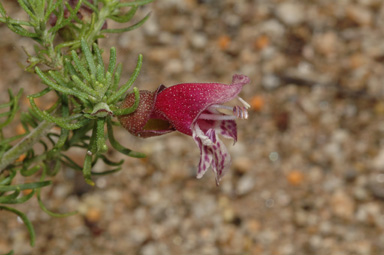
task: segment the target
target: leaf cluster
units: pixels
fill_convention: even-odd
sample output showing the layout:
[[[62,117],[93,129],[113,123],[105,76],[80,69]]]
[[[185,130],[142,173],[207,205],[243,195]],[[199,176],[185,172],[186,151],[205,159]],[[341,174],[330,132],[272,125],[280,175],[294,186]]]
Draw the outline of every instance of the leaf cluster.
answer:
[[[35,195],[42,210],[53,216],[59,217],[73,214],[59,214],[51,212],[44,206],[40,194],[40,189],[52,185],[51,180],[64,165],[82,172],[88,184],[93,185],[92,176],[112,173],[120,170],[123,161],[115,162],[107,158],[108,142],[115,150],[132,157],[145,157],[142,153],[135,152],[119,144],[114,137],[113,126],[120,125],[112,117],[133,113],[139,104],[139,93],[135,87],[130,93],[135,93],[136,102],[131,108],[121,109],[117,107],[136,79],[142,66],[142,55],[138,56],[136,67],[128,81],[120,85],[120,79],[123,68],[121,64],[117,64],[115,47],[109,50],[109,62],[105,65],[102,57],[103,51],[96,43],[108,33],[120,33],[129,31],[139,27],[148,19],[149,14],[135,23],[119,29],[108,29],[108,22],[128,23],[132,20],[139,7],[154,0],[139,0],[128,2],[116,0],[16,0],[28,16],[28,20],[12,19],[0,1],[0,23],[4,23],[9,29],[21,36],[31,38],[35,43],[33,53],[27,52],[27,71],[34,72],[46,86],[43,90],[27,97],[32,107],[26,112],[20,113],[19,102],[23,95],[22,89],[16,95],[8,89],[9,102],[0,105],[0,209],[16,214],[22,219],[29,231],[33,246],[35,235],[32,225],[25,214],[8,205],[24,203]],[[11,137],[5,137],[3,129],[12,123],[17,115],[25,132]],[[57,100],[49,109],[41,110],[36,102],[44,97],[48,93],[54,93]],[[84,164],[80,165],[68,156],[68,150],[76,147],[84,149]],[[93,172],[92,168],[100,160],[112,168],[102,172]],[[14,184],[17,175],[36,181]],[[43,150],[35,151],[38,143]]]
[[[149,14],[135,23],[124,28],[116,29],[108,29],[108,20],[120,23],[127,23],[131,21],[139,7],[154,1],[152,0],[140,0],[128,2],[122,2],[118,0],[17,0],[20,6],[25,12],[29,16],[29,20],[20,20],[9,17],[2,3],[0,1],[0,23],[6,24],[9,29],[21,36],[30,38],[37,42],[34,54],[28,53],[28,63],[27,70],[32,71],[35,65],[43,64],[52,69],[61,69],[63,64],[63,54],[65,55],[65,48],[78,49],[81,44],[80,38],[84,38],[88,44],[91,44],[109,33],[120,33],[130,31],[139,27],[149,18]]]

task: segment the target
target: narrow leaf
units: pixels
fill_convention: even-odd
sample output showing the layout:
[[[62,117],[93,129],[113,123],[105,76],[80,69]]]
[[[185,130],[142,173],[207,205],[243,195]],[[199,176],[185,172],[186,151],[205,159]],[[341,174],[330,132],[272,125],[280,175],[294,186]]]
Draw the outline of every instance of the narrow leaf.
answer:
[[[107,123],[108,137],[111,144],[113,148],[114,148],[118,151],[126,155],[131,157],[142,158],[146,157],[146,155],[142,153],[133,151],[127,148],[126,148],[120,144],[115,140],[112,127],[110,118],[108,118]]]
[[[37,194],[38,203],[40,207],[44,212],[53,217],[57,217],[58,218],[71,216],[76,214],[79,212],[75,211],[61,214],[59,213],[55,213],[47,209],[45,205],[43,203],[41,199],[40,193],[40,189],[38,189]]]
[[[118,85],[120,81],[122,69],[122,65],[123,64],[119,63],[114,74],[113,83],[110,89],[110,91],[111,91],[115,92],[118,87]]]
[[[0,192],[7,191],[22,190],[39,188],[50,185],[53,182],[49,181],[43,181],[41,182],[27,183],[16,185],[0,185]]]
[[[92,53],[86,41],[82,38],[81,42],[81,46],[83,53],[85,56],[88,66],[89,69],[91,73],[95,78],[96,74],[96,68]]]
[[[135,14],[138,8],[138,6],[133,6],[126,14],[119,16],[114,16],[108,17],[115,21],[119,23],[125,23],[131,20],[132,18]]]
[[[143,58],[141,54],[138,57],[138,59],[136,67],[133,73],[127,83],[126,83],[113,95],[108,99],[107,103],[109,104],[118,102],[120,99],[133,84],[138,76],[142,65],[142,62]]]
[[[19,198],[9,199],[5,199],[3,200],[1,196],[0,198],[0,203],[7,204],[20,204],[24,203],[30,199],[31,198],[32,198],[35,193],[35,190],[32,190],[31,192],[26,195],[24,195]],[[19,194],[20,192],[21,191],[16,191],[13,193]]]
[[[29,232],[30,236],[30,245],[33,246],[34,246],[35,242],[35,232],[32,224],[29,220],[25,214],[13,208],[4,206],[0,206],[0,210],[5,210],[13,213],[20,217],[22,221],[23,221],[27,228]]]
[[[106,29],[100,31],[103,33],[121,33],[133,30],[139,27],[144,24],[146,20],[150,17],[150,13],[148,13],[144,18],[135,24],[131,26],[125,28],[117,29]]]
[[[93,49],[95,53],[97,61],[97,65],[101,67],[101,72],[104,73],[105,71],[104,62],[102,58],[100,49],[99,48],[95,42],[93,45]],[[99,68],[98,70],[98,76],[99,74]]]
[[[6,16],[6,11],[1,2],[0,3],[0,12],[1,16],[6,17],[7,15]]]
[[[141,5],[145,5],[154,1],[155,0],[136,0],[138,1],[134,1],[125,3],[119,3],[118,6],[119,8],[129,6]]]
[[[84,93],[79,91],[75,91],[69,88],[61,86],[53,82],[37,67],[35,67],[35,70],[38,75],[43,81],[46,85],[59,92],[61,92],[65,94],[72,95],[76,96],[76,97],[85,99],[89,98],[87,94]]]
[[[71,51],[72,58],[78,71],[82,74],[83,78],[87,80],[89,83],[91,80],[90,75],[88,71],[86,69],[81,62],[80,58],[78,56],[74,50]]]
[[[131,107],[122,109],[123,108],[119,108],[115,110],[113,110],[113,114],[117,116],[126,115],[131,113],[135,111],[137,108],[139,104],[140,99],[140,95],[138,89],[136,87],[133,90],[134,95],[135,93],[135,101],[133,105]]]

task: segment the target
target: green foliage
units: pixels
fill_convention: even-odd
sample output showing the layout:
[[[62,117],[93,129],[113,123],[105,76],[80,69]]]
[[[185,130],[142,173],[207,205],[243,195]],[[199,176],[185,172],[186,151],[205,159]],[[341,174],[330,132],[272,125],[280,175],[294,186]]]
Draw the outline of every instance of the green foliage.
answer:
[[[103,51],[96,42],[107,33],[121,33],[138,28],[148,19],[149,14],[122,29],[108,29],[108,22],[130,23],[140,6],[147,4],[154,0],[141,0],[126,2],[115,0],[17,0],[18,3],[28,16],[29,20],[18,20],[8,16],[3,5],[0,1],[0,23],[4,23],[10,30],[21,36],[30,38],[35,42],[34,53],[27,52],[27,71],[36,73],[46,87],[41,91],[28,97],[31,107],[28,111],[20,114],[20,121],[25,133],[6,138],[3,130],[13,124],[19,110],[19,101],[23,93],[22,89],[15,95],[8,89],[9,103],[0,104],[0,209],[13,213],[20,217],[26,225],[31,237],[31,245],[33,246],[35,238],[33,227],[25,214],[9,206],[26,202],[35,195],[42,210],[52,216],[59,217],[71,215],[76,212],[61,214],[51,212],[42,202],[41,189],[52,184],[51,180],[61,169],[65,165],[82,172],[87,183],[94,186],[92,176],[109,174],[120,170],[123,161],[113,162],[105,155],[108,150],[107,141],[118,151],[130,157],[145,157],[142,153],[135,152],[119,144],[114,137],[112,126],[118,123],[113,121],[113,117],[134,112],[139,104],[139,91],[134,87],[130,93],[135,93],[136,102],[131,108],[121,109],[118,106],[139,75],[142,63],[142,55],[138,56],[137,65],[128,81],[119,86],[122,69],[122,64],[116,64],[116,48],[111,48],[109,52],[109,63],[105,65],[102,57]],[[44,97],[48,93],[55,93],[57,100],[49,109],[41,110],[34,100]],[[84,165],[79,165],[66,154],[73,147],[84,148]],[[112,169],[97,173],[93,172],[92,168],[100,159]],[[16,176],[28,177],[36,181],[14,184]],[[44,151],[37,153],[34,144],[40,144]]]

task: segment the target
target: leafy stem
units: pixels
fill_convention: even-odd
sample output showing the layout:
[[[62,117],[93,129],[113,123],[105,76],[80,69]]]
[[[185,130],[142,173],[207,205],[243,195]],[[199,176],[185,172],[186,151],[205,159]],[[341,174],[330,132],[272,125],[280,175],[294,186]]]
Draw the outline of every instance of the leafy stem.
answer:
[[[26,70],[35,73],[47,87],[32,95],[27,95],[31,108],[19,115],[19,102],[23,93],[22,89],[15,95],[8,89],[9,102],[0,105],[0,209],[14,213],[22,219],[31,236],[31,245],[34,245],[35,233],[32,225],[25,214],[11,207],[2,204],[18,204],[26,202],[36,194],[39,205],[43,211],[54,217],[71,215],[74,213],[60,214],[52,212],[45,207],[39,191],[52,183],[51,179],[60,171],[62,164],[82,172],[85,180],[88,184],[93,185],[93,176],[113,173],[120,170],[123,161],[114,162],[107,157],[108,148],[107,143],[108,139],[114,149],[128,156],[135,157],[144,157],[145,155],[124,147],[115,140],[112,126],[114,117],[132,113],[138,108],[140,98],[138,88],[131,89],[140,72],[143,58],[141,53],[138,57],[136,67],[128,81],[119,86],[123,66],[117,63],[116,49],[112,47],[109,52],[109,63],[105,64],[102,57],[103,49],[99,48],[98,39],[104,38],[106,33],[121,33],[138,28],[149,18],[148,14],[135,23],[119,29],[108,29],[108,22],[127,23],[131,21],[140,7],[154,0],[136,0],[122,3],[116,0],[17,0],[19,5],[29,17],[27,20],[20,20],[10,17],[0,0],[0,23],[4,23],[13,32],[23,37],[31,38],[34,42],[34,52],[27,52],[27,63]],[[68,156],[68,150],[77,146],[84,150],[84,162],[81,166]],[[10,127],[17,115],[24,131],[7,138],[3,129]],[[54,94],[56,101],[49,109],[41,110],[38,101],[49,93]],[[135,101],[131,108],[120,109],[119,105],[127,93],[134,93]],[[112,168],[101,172],[95,172],[91,170],[99,159]],[[15,184],[16,180],[20,181],[19,175],[33,181]],[[36,150],[36,144],[42,145],[42,150]]]
[[[25,137],[19,142],[6,152],[5,152],[1,158],[0,163],[0,172],[3,170],[22,155],[32,148],[32,146],[48,133],[48,131],[56,124],[51,122],[46,121],[42,121],[32,132]]]

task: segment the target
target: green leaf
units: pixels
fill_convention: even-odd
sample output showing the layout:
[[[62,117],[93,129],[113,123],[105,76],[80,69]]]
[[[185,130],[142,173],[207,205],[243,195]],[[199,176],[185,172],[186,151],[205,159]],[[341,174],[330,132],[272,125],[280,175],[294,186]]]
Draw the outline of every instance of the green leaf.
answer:
[[[29,2],[27,2],[23,0],[17,0],[20,6],[21,7],[22,7],[24,11],[28,14],[31,19],[34,20],[35,24],[37,24],[38,20],[38,19],[34,13],[32,12],[34,11],[32,7]]]
[[[75,66],[80,73],[82,74],[83,78],[89,82],[91,81],[90,75],[89,73],[81,62],[80,58],[78,56],[74,50],[71,51],[73,61],[74,61]]]
[[[52,34],[55,34],[58,30],[62,28],[61,26],[63,21],[64,15],[64,7],[63,2],[62,0],[58,0],[59,4],[58,7],[59,9],[56,16],[57,16],[56,23],[48,32]]]
[[[27,133],[25,133],[23,134],[14,136],[6,139],[2,139],[0,142],[0,146],[5,146],[3,145],[10,144],[12,142],[17,140],[27,135]]]
[[[142,153],[133,151],[127,148],[126,148],[120,144],[115,140],[112,127],[110,118],[107,119],[107,123],[108,137],[110,142],[113,148],[114,148],[118,151],[126,155],[131,157],[142,158],[146,157],[146,155]]]
[[[5,254],[1,254],[4,255],[13,255],[14,253],[14,251],[12,249],[11,251]]]
[[[82,115],[80,114],[68,117],[68,118],[55,117],[49,114],[45,111],[43,111],[39,110],[32,98],[30,98],[30,102],[33,109],[38,116],[47,121],[54,123],[62,128],[70,130],[73,130],[78,129],[86,125],[89,121],[90,120],[84,118],[75,123],[69,123],[73,120],[82,117]]]
[[[104,126],[105,122],[104,118],[98,118],[96,122],[97,127],[96,130],[96,141],[97,153],[105,153],[108,149],[108,148],[105,142]]]
[[[73,41],[65,42],[58,44],[55,48],[55,52],[60,52],[60,49],[67,47],[71,47],[72,49],[74,48],[78,48],[80,45],[80,41],[76,40]]]
[[[122,69],[122,65],[120,62],[117,66],[115,73],[114,74],[112,87],[111,85],[110,89],[111,93],[114,93],[118,87],[118,85],[120,81]]]
[[[12,31],[20,35],[25,37],[29,37],[34,39],[39,42],[41,42],[37,33],[30,32],[21,26],[17,24],[13,24],[7,23],[8,28]]]
[[[97,6],[97,2],[94,1],[94,4],[92,4],[86,0],[84,0],[84,5],[90,8],[90,10],[91,8],[93,12],[97,14],[99,13],[99,9],[95,6]]]
[[[120,167],[118,167],[114,169],[108,170],[101,172],[91,172],[92,175],[100,176],[105,175],[111,174],[119,171],[123,168]]]
[[[27,228],[29,232],[30,236],[30,245],[33,246],[34,246],[35,242],[35,232],[33,226],[25,214],[13,208],[4,206],[0,206],[0,210],[5,210],[13,213],[20,217],[22,221],[23,221]]]
[[[41,166],[39,165],[37,165],[28,169],[27,167],[29,166],[23,166],[23,167],[20,171],[21,175],[25,177],[33,175],[41,169]]]
[[[44,212],[53,217],[57,217],[58,218],[71,216],[76,214],[79,212],[75,211],[61,214],[59,213],[55,213],[47,209],[43,202],[42,202],[40,194],[40,189],[37,190],[37,195],[38,203],[40,207]]]
[[[70,167],[75,170],[80,171],[82,171],[82,167],[79,165],[66,155],[65,154],[61,154],[62,158],[60,159],[62,163]]]
[[[95,184],[91,178],[92,159],[92,155],[89,155],[88,152],[85,158],[84,165],[82,170],[84,178],[87,184],[94,186]]]
[[[135,14],[138,8],[137,6],[133,6],[126,14],[119,16],[110,16],[109,18],[115,21],[116,22],[121,23],[125,23],[131,20]]]
[[[88,95],[92,95],[94,97],[98,97],[98,93],[90,87],[86,85],[86,84],[82,82],[78,76],[73,75],[72,78],[71,76],[73,83],[71,84],[75,85],[75,87],[84,92],[88,94]]]
[[[35,5],[33,9],[34,9],[34,14],[35,12],[37,16],[39,20],[39,21],[43,21],[44,19],[44,14],[45,10],[46,0],[41,0],[39,1],[31,2],[36,4]]]
[[[155,0],[136,0],[138,1],[134,1],[125,3],[119,3],[118,6],[119,8],[124,7],[130,6],[141,5],[145,5],[154,1]]]
[[[117,162],[114,162],[110,160],[104,155],[99,155],[99,159],[100,157],[106,165],[113,166],[121,166],[124,162],[124,160],[121,160]]]
[[[107,100],[107,103],[110,104],[118,102],[121,98],[126,92],[133,84],[138,76],[141,69],[143,58],[141,54],[138,57],[138,59],[136,67],[133,73],[127,83],[126,83],[113,95]]]
[[[91,171],[92,165],[93,155],[96,155],[97,151],[97,144],[98,134],[97,136],[99,126],[97,122],[96,122],[93,127],[92,134],[84,162],[83,169],[82,168],[83,175],[85,180],[89,185],[94,186],[95,184],[91,178]]]
[[[39,188],[50,185],[51,183],[51,181],[43,181],[41,182],[27,183],[16,185],[0,185],[0,192],[13,191],[18,190],[22,190]]]
[[[60,5],[61,7],[59,11],[59,16],[55,26],[50,29],[49,32],[49,33],[53,34],[57,32],[60,29],[67,25],[76,17],[79,10],[81,6],[82,2],[82,0],[78,0],[77,4],[73,10],[70,5],[66,1],[66,6],[70,13],[70,16],[66,19],[63,20],[64,13],[64,9],[62,5]]]
[[[5,18],[0,17],[0,23],[4,23],[8,24],[13,25],[28,26],[33,27],[34,25],[27,21],[19,20],[12,19],[7,17]]]
[[[10,173],[9,176],[5,177],[2,177],[3,178],[5,179],[0,179],[0,185],[7,185],[11,183],[13,179],[16,175],[16,170],[9,170]],[[1,174],[0,176],[1,177]]]
[[[100,31],[103,33],[121,33],[133,30],[139,27],[144,24],[146,20],[150,17],[150,13],[148,13],[144,18],[135,24],[131,26],[125,28],[117,29],[106,29]]]
[[[8,88],[8,92],[10,100],[9,104],[10,108],[11,108],[9,112],[7,112],[8,118],[2,123],[0,123],[0,129],[1,129],[9,124],[14,118],[16,114],[19,109],[18,103],[21,96],[23,92],[23,88],[22,90],[21,88],[16,96],[15,97],[10,89],[9,89]],[[7,105],[6,103],[5,105]]]
[[[8,196],[14,196],[16,197],[12,198],[5,196],[7,197],[0,197],[0,203],[5,204],[19,204],[24,203],[30,199],[31,198],[32,198],[35,192],[35,190],[33,190],[30,193],[19,198],[16,198],[20,191],[16,191],[10,195]]]
[[[131,107],[127,108],[120,108],[113,110],[113,114],[117,116],[126,115],[131,113],[135,111],[137,108],[139,104],[140,99],[140,95],[138,89],[136,87],[133,90],[134,95],[135,93],[135,101],[133,105]]]
[[[75,91],[69,88],[62,86],[59,85],[53,82],[37,67],[35,67],[35,70],[38,75],[43,81],[46,85],[55,90],[62,93],[75,96],[84,100],[89,99],[90,99],[88,95],[84,93],[79,91]]]
[[[113,46],[110,50],[110,56],[109,61],[108,72],[113,73],[116,66],[116,50]]]
[[[61,129],[61,133],[55,145],[55,148],[58,149],[62,148],[67,140],[69,136],[69,130],[65,129]],[[62,100],[62,108],[61,113],[62,111],[62,116],[65,118],[69,116],[69,110],[68,105],[69,101],[67,96],[63,95],[61,96]]]
[[[6,15],[6,11],[1,2],[0,3],[0,14],[4,17],[8,16]]]
[[[13,200],[17,198],[17,197],[20,193],[20,190],[15,190],[13,193],[5,196],[0,196],[0,203],[8,203],[8,202]]]
[[[48,0],[48,2],[46,10],[44,17],[44,21],[47,23],[51,15],[56,8],[63,2],[59,1],[54,2],[54,0]]]
[[[103,60],[101,54],[101,52],[99,48],[95,42],[93,45],[93,49],[95,53],[97,61],[97,65],[100,66],[100,71],[101,73],[105,73],[105,69]],[[97,73],[99,76],[99,67],[98,69]]]
[[[96,72],[97,74],[96,79],[98,82],[103,84],[103,86],[107,85],[106,83],[105,85],[104,77],[105,71],[103,66],[98,64],[97,67],[97,72]]]
[[[88,66],[89,69],[91,73],[95,78],[96,76],[96,68],[92,53],[86,41],[85,41],[83,37],[81,40],[81,46],[83,53],[85,56]]]
[[[47,169],[47,175],[50,176],[55,176],[61,168],[62,164],[62,162],[57,158],[53,161],[55,161],[54,166]],[[47,165],[51,162],[47,162],[46,165]]]

